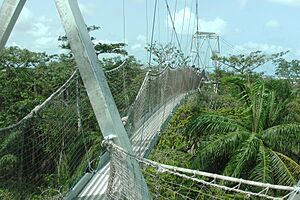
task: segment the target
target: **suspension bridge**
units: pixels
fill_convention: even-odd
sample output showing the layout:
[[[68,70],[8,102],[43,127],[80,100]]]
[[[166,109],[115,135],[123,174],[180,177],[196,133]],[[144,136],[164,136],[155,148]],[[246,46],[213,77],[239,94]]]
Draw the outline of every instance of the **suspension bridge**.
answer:
[[[225,193],[233,197],[267,199],[299,199],[299,186],[287,186],[264,183],[247,180],[167,165],[147,159],[148,155],[158,140],[162,129],[178,105],[192,94],[197,92],[203,82],[206,78],[205,74],[194,68],[186,66],[177,67],[167,66],[160,70],[138,70],[127,64],[125,59],[121,65],[113,69],[105,70],[101,68],[76,1],[56,0],[56,5],[66,32],[76,63],[75,71],[68,80],[42,103],[38,105],[27,115],[16,123],[0,129],[1,139],[5,139],[0,148],[0,159],[11,159],[13,163],[11,169],[6,169],[6,174],[0,177],[1,181],[9,177],[13,180],[17,180],[26,187],[27,182],[41,187],[45,182],[45,174],[52,172],[53,176],[49,178],[53,188],[57,188],[57,196],[53,195],[53,199],[131,199],[225,199]],[[0,10],[0,50],[3,48],[24,5],[25,0],[5,0]],[[199,32],[197,24],[197,31],[193,38],[196,50],[204,45],[204,40],[215,41],[219,50],[219,37],[215,34]],[[132,85],[132,71],[139,73],[140,77],[135,84],[139,87],[135,90],[131,90]],[[210,65],[202,60],[199,51],[195,51],[195,62],[200,66]],[[208,50],[212,52],[211,43],[208,43]],[[174,28],[174,34],[180,44],[179,39]],[[167,3],[168,11],[171,17],[170,9]],[[212,53],[219,53],[218,49]],[[208,53],[204,54],[209,57]]]

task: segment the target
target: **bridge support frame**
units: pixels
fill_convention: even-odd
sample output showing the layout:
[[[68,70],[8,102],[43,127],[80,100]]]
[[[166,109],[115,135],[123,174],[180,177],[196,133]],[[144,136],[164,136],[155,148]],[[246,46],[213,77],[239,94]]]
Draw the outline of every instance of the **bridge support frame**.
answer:
[[[0,8],[0,51],[3,49],[9,37],[23,7],[26,2],[26,0],[4,0],[4,1],[1,7]]]
[[[110,137],[112,135],[116,136],[114,142],[131,153],[133,153],[132,147],[113,98],[104,73],[93,46],[85,23],[76,0],[55,0],[56,6],[66,33],[68,40],[82,79],[86,89],[94,112],[104,138]],[[4,1],[0,10],[0,51],[3,49],[19,16],[26,1],[27,0],[4,0]],[[144,189],[148,188],[136,160],[127,158],[127,161],[134,174],[142,183]],[[139,191],[143,197],[143,199],[151,199],[149,191]]]
[[[207,60],[211,60],[211,56],[215,54],[219,54],[220,52],[220,48],[219,35],[215,33],[211,32],[199,32],[197,31],[193,36],[192,38],[191,51],[194,55],[193,58],[193,63],[197,68],[203,67],[202,71],[203,70],[206,70],[211,67],[207,62],[209,61]],[[213,64],[216,65],[216,63]]]

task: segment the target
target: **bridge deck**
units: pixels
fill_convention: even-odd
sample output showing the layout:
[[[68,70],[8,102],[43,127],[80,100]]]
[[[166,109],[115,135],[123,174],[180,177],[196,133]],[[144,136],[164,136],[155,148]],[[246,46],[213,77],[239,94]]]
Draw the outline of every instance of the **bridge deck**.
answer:
[[[132,144],[133,150],[136,154],[144,156],[147,150],[150,148],[151,142],[159,132],[161,127],[177,104],[183,99],[184,95],[182,95],[168,102],[167,102],[166,106],[162,107],[153,114],[133,135],[130,140]],[[110,168],[108,163],[100,170],[94,174],[90,180],[75,199],[86,200],[93,200],[100,199],[104,197],[107,186],[109,176],[109,172]]]

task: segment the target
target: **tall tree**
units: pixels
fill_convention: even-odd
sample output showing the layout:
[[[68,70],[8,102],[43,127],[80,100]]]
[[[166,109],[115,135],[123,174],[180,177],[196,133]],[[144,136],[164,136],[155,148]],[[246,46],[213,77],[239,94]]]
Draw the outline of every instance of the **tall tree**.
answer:
[[[282,52],[270,55],[265,54],[260,51],[254,51],[256,52],[252,52],[247,55],[243,54],[237,55],[224,56],[220,56],[216,54],[213,55],[212,59],[221,63],[232,70],[236,73],[241,74],[252,72],[259,67],[265,64],[270,61],[273,61],[284,55],[289,52]]]
[[[190,60],[190,58],[184,55],[184,53],[176,47],[169,43],[165,45],[155,43],[151,45],[149,44],[146,48],[146,50],[153,55],[152,60],[150,61],[152,66],[163,68],[168,66],[174,68],[181,67],[185,67],[189,64]]]
[[[294,60],[288,61],[286,60],[281,58],[281,59],[276,60],[275,63],[277,66],[276,71],[276,75],[280,77],[281,78],[287,79],[295,83],[299,81],[300,75],[300,61],[298,60]]]

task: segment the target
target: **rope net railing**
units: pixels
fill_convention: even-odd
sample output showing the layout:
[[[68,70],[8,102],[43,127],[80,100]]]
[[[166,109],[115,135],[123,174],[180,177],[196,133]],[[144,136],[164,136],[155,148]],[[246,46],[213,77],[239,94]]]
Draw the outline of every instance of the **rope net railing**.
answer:
[[[86,91],[77,69],[66,82],[45,100],[19,121],[6,127],[0,128],[0,190],[8,191],[17,198],[32,198],[36,195],[45,198],[61,198],[69,191],[85,172],[93,172],[97,167],[100,157],[105,151],[100,145],[102,138],[101,132],[95,117]],[[201,76],[191,69],[187,68],[174,69],[166,68],[158,73],[148,72],[137,65],[131,65],[124,60],[120,64],[114,63],[109,66],[105,66],[105,74],[119,112],[133,143],[140,143],[145,140],[149,142],[153,139],[151,135],[143,134],[152,120],[154,113],[161,115],[152,125],[148,132],[157,132],[175,105],[190,91],[197,88],[201,80]],[[135,151],[145,152],[145,147],[135,147]],[[140,134],[134,136],[138,129]]]
[[[16,199],[22,198],[27,199],[33,198],[36,195],[41,195],[46,198],[50,196],[60,198],[75,182],[87,170],[92,170],[93,164],[95,167],[96,160],[101,152],[100,144],[102,137],[86,92],[77,71],[75,71],[69,79],[57,90],[41,104],[37,106],[27,115],[17,123],[7,127],[0,129],[0,188],[13,194]]]
[[[17,199],[22,198],[29,199],[34,197],[34,195],[43,196],[43,198],[62,198],[69,190],[82,176],[86,172],[91,172],[95,170],[100,159],[100,155],[104,152],[101,147],[102,135],[97,122],[86,91],[78,71],[76,70],[65,83],[48,97],[45,101],[38,105],[28,114],[17,122],[6,127],[0,128],[0,190],[8,191]],[[120,65],[114,64],[108,67],[105,71],[107,80],[121,116],[125,116],[130,106],[134,100],[145,74],[143,70],[138,66],[131,66],[125,61]]]
[[[198,199],[223,199],[269,199],[278,200],[291,199],[300,193],[300,188],[287,186],[267,184],[215,174],[194,170],[167,165],[162,164],[136,155],[130,154],[127,151],[116,145],[111,141],[104,141],[103,144],[108,148],[111,157],[110,168],[110,174],[108,186],[106,193],[106,199],[147,199],[149,198],[142,195],[149,189],[152,195],[152,199],[189,199],[193,200]],[[137,180],[131,170],[131,166],[128,166],[127,159],[134,159],[139,163],[141,167],[148,186],[148,188],[143,187],[141,184],[141,180]]]
[[[112,69],[108,68],[106,69],[105,74],[112,94],[121,117],[126,117],[130,107],[133,103],[144,78],[145,74],[145,70],[144,70],[138,65],[134,65],[125,59],[126,60],[114,64]],[[117,67],[114,66],[117,65]]]
[[[188,92],[197,89],[201,80],[201,75],[197,74],[193,69],[187,68],[170,69],[168,67],[162,70],[156,70],[159,72],[148,71],[141,83],[140,89],[136,92],[136,96],[132,104],[128,109],[127,115],[123,115],[119,106],[119,111],[131,142],[133,152],[144,157],[148,155],[158,139],[161,128],[172,113],[176,105],[178,105]],[[110,160],[109,158],[109,162],[101,162],[96,173],[84,187],[77,196],[80,198],[94,198],[103,196],[108,185],[109,164]],[[116,99],[115,93],[113,87],[111,90],[115,99],[117,106],[119,105]],[[118,80],[123,81],[120,77]],[[125,182],[127,180],[123,177]],[[111,87],[113,85],[109,83]],[[132,163],[129,160],[128,163]],[[134,196],[139,194],[136,193]]]
[[[146,128],[142,126],[147,125],[147,121],[156,113],[162,113],[168,115],[166,108],[169,104],[173,109],[179,101],[189,92],[194,90],[198,88],[201,81],[201,75],[197,73],[191,68],[180,68],[174,69],[167,67],[158,72],[148,71],[133,104],[130,108],[128,114],[128,123],[126,123],[126,127],[129,134],[131,135],[141,128]]]

